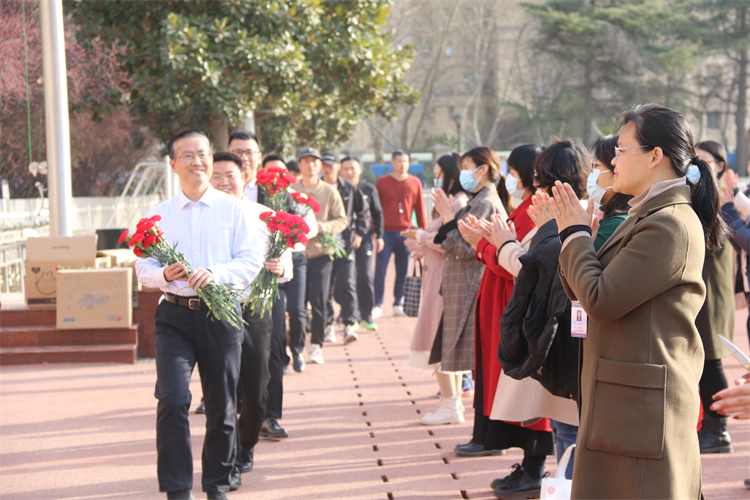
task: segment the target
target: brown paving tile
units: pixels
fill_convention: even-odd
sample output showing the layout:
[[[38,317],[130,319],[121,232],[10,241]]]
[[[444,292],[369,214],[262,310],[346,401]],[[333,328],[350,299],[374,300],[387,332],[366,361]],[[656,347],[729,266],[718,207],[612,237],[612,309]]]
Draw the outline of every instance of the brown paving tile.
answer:
[[[454,445],[468,441],[471,431],[472,410],[463,425],[428,427],[419,424],[418,408],[424,413],[437,408],[436,387],[431,371],[409,369],[407,356],[414,319],[383,319],[378,322],[387,327],[375,334],[361,333],[360,340],[344,348],[340,344],[324,346],[325,365],[309,365],[303,374],[292,373],[285,377],[285,404],[282,425],[290,431],[290,438],[282,442],[261,441],[256,448],[256,465],[252,473],[243,475],[243,487],[228,495],[231,500],[286,500],[295,499],[388,500],[389,492],[394,500],[462,499],[462,490],[470,499],[490,499],[489,481],[507,474],[510,466],[523,458],[519,449],[500,457],[461,458],[452,453]],[[18,500],[57,499],[163,499],[156,486],[154,364],[149,359],[133,365],[110,364],[3,366],[0,370],[0,497]],[[750,429],[746,422],[730,421],[730,429],[736,450],[734,454],[703,456],[706,498],[723,500],[748,497],[741,480],[750,475]],[[196,498],[200,499],[200,455],[206,418],[191,413]],[[739,313],[737,340],[742,349],[748,349],[743,313]],[[736,378],[742,371],[732,359],[725,362],[728,379]],[[197,375],[191,386],[196,404],[201,394]],[[548,471],[555,473],[554,457],[547,458]]]

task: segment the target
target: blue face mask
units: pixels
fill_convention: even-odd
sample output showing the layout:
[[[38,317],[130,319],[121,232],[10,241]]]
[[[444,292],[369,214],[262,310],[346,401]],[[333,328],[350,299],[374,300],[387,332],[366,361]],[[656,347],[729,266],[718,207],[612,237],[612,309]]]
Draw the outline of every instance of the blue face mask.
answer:
[[[434,179],[434,187],[437,188],[442,189],[443,187],[443,179],[441,178],[438,178]]]
[[[471,193],[475,192],[476,188],[478,187],[479,181],[473,178],[473,173],[483,167],[479,166],[478,168],[472,171],[465,170],[461,170],[459,180],[462,186],[466,191]]]

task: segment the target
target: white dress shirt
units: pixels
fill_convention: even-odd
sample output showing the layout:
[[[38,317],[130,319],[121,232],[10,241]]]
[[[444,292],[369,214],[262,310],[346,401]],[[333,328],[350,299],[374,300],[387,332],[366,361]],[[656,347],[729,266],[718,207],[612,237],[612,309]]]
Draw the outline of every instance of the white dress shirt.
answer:
[[[253,202],[258,203],[258,193],[259,187],[256,182],[256,178],[247,183],[244,188],[243,193],[244,199]]]
[[[266,241],[258,236],[258,231],[249,230],[250,227],[258,227],[264,224],[258,220],[252,221],[247,209],[241,201],[209,186],[199,201],[195,202],[188,199],[182,191],[176,196],[161,203],[149,211],[149,216],[161,215],[159,225],[168,243],[176,246],[176,250],[184,255],[192,269],[201,267],[210,270],[215,281],[238,288],[246,289],[260,271],[264,261]],[[166,267],[153,258],[138,258],[135,265],[136,274],[140,282],[144,286],[183,296],[196,296],[196,292],[184,281],[167,282],[164,273]]]

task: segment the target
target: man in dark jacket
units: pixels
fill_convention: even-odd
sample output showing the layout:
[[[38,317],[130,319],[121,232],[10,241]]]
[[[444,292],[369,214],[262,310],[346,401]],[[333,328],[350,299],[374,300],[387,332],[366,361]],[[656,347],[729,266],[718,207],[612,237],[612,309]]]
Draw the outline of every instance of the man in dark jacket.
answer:
[[[373,322],[372,311],[374,304],[374,291],[375,255],[384,248],[383,231],[383,214],[378,192],[374,185],[361,179],[362,169],[360,160],[355,157],[344,157],[341,162],[340,176],[351,182],[358,187],[364,199],[369,205],[369,213],[371,222],[368,228],[368,232],[362,240],[360,247],[355,250],[357,271],[357,293],[360,315],[360,319],[367,330],[377,330],[377,325]]]
[[[354,251],[361,246],[364,236],[368,234],[369,222],[369,205],[364,199],[360,190],[355,185],[338,175],[341,168],[338,156],[334,151],[324,151],[322,157],[322,164],[323,181],[337,188],[341,196],[349,223],[346,229],[340,235],[347,256],[334,259],[331,277],[332,282],[327,303],[329,323],[324,341],[336,341],[333,325],[333,297],[341,305],[340,320],[345,326],[344,345],[357,340],[357,335],[352,327],[358,322],[358,311],[356,287],[356,269]]]

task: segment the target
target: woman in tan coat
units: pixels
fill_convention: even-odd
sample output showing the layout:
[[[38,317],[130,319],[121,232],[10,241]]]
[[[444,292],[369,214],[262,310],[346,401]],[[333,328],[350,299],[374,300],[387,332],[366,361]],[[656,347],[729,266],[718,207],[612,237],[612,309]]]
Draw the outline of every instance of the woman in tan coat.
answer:
[[[615,158],[614,191],[636,196],[630,203],[630,217],[596,253],[590,236],[591,216],[580,207],[570,187],[559,184],[553,189],[554,199],[541,200],[549,204],[558,222],[562,247],[559,262],[563,285],[572,300],[579,300],[588,317],[587,337],[582,342],[580,386],[581,425],[578,435],[572,494],[573,499],[627,498],[696,499],[701,497],[701,463],[695,426],[699,410],[698,382],[701,376],[704,352],[694,321],[704,301],[705,287],[701,274],[706,249],[712,250],[723,245],[725,227],[720,217],[718,191],[709,166],[696,155],[689,125],[681,114],[655,104],[640,106],[624,114]]]

